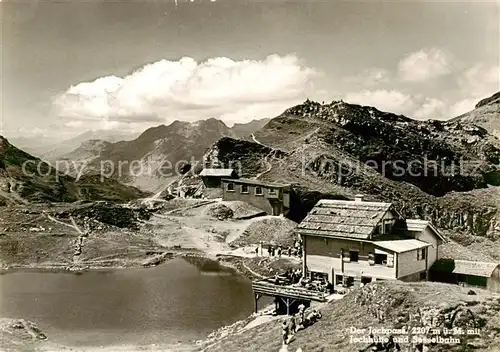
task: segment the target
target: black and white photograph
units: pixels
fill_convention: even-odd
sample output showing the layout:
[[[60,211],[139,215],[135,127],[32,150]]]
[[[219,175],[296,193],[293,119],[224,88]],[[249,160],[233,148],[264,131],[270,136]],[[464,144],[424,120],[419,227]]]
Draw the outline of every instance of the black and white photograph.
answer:
[[[500,352],[500,1],[441,0],[0,0],[0,352]]]

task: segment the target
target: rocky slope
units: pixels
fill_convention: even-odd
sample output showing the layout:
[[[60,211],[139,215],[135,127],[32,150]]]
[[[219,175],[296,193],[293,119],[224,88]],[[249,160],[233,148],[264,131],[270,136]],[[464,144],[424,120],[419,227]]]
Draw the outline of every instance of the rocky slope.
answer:
[[[72,177],[62,174],[45,162],[17,148],[8,142],[8,140],[0,136],[0,204],[19,204],[31,202],[72,202],[78,200],[101,200],[126,201],[146,195],[141,191],[132,187],[125,186],[115,181],[97,176],[89,175],[76,180]]]
[[[500,347],[499,325],[500,321],[500,299],[483,290],[474,290],[474,294],[468,294],[469,289],[453,285],[423,282],[417,283],[405,283],[394,281],[383,281],[369,284],[358,290],[353,291],[340,300],[319,307],[323,317],[317,322],[296,334],[294,339],[288,346],[288,351],[296,351],[299,347],[304,351],[337,351],[341,352],[364,351],[372,351],[370,344],[361,339],[369,339],[371,327],[375,339],[387,338],[390,334],[379,329],[393,329],[393,337],[402,339],[407,337],[409,341],[414,341],[418,338],[452,338],[459,340],[434,344],[428,343],[424,344],[429,352],[446,351],[498,351]],[[210,340],[203,350],[207,352],[230,351],[279,351],[280,345],[282,317],[252,328],[239,330],[214,342]],[[401,351],[406,351],[411,343],[399,342]],[[451,329],[455,334],[444,334]],[[417,347],[417,343],[412,343],[413,350]],[[377,351],[391,351],[384,348]]]
[[[289,109],[255,133],[256,143],[225,138],[217,142],[205,157],[209,164],[220,162],[225,165],[237,162],[246,177],[259,176],[264,179],[301,184],[301,188],[297,187],[300,199],[312,204],[320,197],[326,196],[335,198],[352,197],[356,192],[370,195],[372,199],[394,202],[404,216],[430,219],[442,228],[462,231],[480,235],[487,235],[500,232],[500,225],[498,207],[500,203],[500,174],[498,168],[500,153],[500,141],[481,128],[474,125],[455,122],[417,121],[401,116],[379,111],[373,108],[339,102],[323,105],[309,101]],[[304,214],[294,214],[294,220],[300,220]]]
[[[450,121],[455,122],[472,123],[483,128],[496,137],[500,138],[500,92],[498,92],[489,97],[484,99],[477,103],[474,110],[453,119]]]

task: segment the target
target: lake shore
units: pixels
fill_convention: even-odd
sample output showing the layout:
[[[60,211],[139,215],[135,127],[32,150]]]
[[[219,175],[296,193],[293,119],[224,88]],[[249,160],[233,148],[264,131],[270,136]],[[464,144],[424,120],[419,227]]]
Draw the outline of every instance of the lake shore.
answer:
[[[177,344],[162,344],[140,345],[123,344],[97,347],[82,346],[68,346],[54,343],[50,335],[45,339],[40,339],[34,336],[30,337],[20,329],[11,328],[23,319],[3,320],[1,339],[7,344],[18,346],[17,348],[4,346],[3,351],[17,351],[20,345],[28,350],[48,352],[53,351],[95,352],[108,351],[159,351],[186,352],[200,351],[224,337],[242,330],[246,326],[253,323],[258,325],[267,321],[271,318],[269,307],[258,310],[258,313],[254,313],[243,319],[222,327],[207,335],[205,339]],[[164,263],[175,258],[183,258],[202,270],[230,270],[249,279],[259,278],[265,274],[292,265],[296,267],[298,263],[297,258],[244,257],[233,254],[215,255],[196,251],[178,252],[163,262]],[[159,264],[146,267],[142,266],[134,266],[118,268],[114,267],[86,268],[67,268],[55,265],[45,266],[13,267],[0,271],[1,274],[26,271],[33,272],[44,271],[80,274],[97,270],[109,271],[122,270],[133,268],[142,268],[146,270],[151,270]],[[38,330],[43,331],[42,325]],[[35,325],[36,321],[30,324]]]
[[[142,222],[137,229],[120,229],[97,223],[93,225],[93,231],[87,234],[82,233],[85,224],[91,220],[59,217],[38,208],[28,211],[16,208],[7,208],[0,218],[0,274],[22,271],[39,271],[64,272],[78,274],[96,270],[120,270],[138,268],[147,269],[157,267],[177,258],[183,258],[194,263],[212,260],[222,267],[230,269],[251,280],[273,275],[291,267],[300,267],[300,259],[292,257],[270,258],[266,252],[261,256],[255,254],[256,245],[242,241],[235,243],[256,219],[247,218],[248,213],[255,210],[248,210],[240,204],[217,203],[218,208],[223,204],[233,207],[236,214],[240,214],[242,218],[224,219],[212,216],[210,209],[205,205],[197,207],[187,207],[180,201],[169,209],[154,213],[148,221]],[[89,347],[59,346],[54,344],[50,335],[47,340],[32,339],[21,333],[25,337],[16,342],[35,351],[111,351],[166,351],[199,351],[202,346],[206,344],[205,340],[191,343],[160,345],[122,345],[98,347]],[[221,329],[226,332],[255,320],[256,316],[252,315],[227,327],[223,327],[212,334],[207,334],[207,341],[213,341],[215,334]],[[17,318],[8,323],[4,320],[4,331],[2,335],[14,340],[21,331],[8,327],[16,324]],[[265,222],[250,233],[261,235],[265,232],[261,229],[269,226]],[[279,223],[285,221],[277,218],[271,219]],[[3,348],[7,351],[17,351],[18,349]],[[264,222],[271,217],[260,217]]]

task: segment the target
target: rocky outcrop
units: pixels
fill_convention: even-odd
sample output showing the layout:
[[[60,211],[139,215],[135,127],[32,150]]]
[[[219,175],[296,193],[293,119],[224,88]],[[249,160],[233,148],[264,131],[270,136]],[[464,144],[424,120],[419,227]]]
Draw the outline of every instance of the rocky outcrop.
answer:
[[[219,140],[204,154],[203,163],[209,167],[234,168],[238,173],[240,177],[248,177],[257,175],[258,173],[266,171],[264,158],[271,153],[279,158],[285,158],[287,154],[284,152],[253,142],[226,137]]]

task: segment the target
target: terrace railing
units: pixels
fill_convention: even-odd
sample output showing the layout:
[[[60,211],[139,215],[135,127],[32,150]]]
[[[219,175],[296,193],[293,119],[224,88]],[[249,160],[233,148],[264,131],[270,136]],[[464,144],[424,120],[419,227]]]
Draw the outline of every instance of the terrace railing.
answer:
[[[279,285],[270,283],[264,280],[260,280],[252,283],[252,287],[255,294],[256,293],[268,296],[279,296],[305,300],[311,300],[323,302],[326,301],[326,295],[322,292],[309,290],[305,288],[300,287],[288,286]]]

